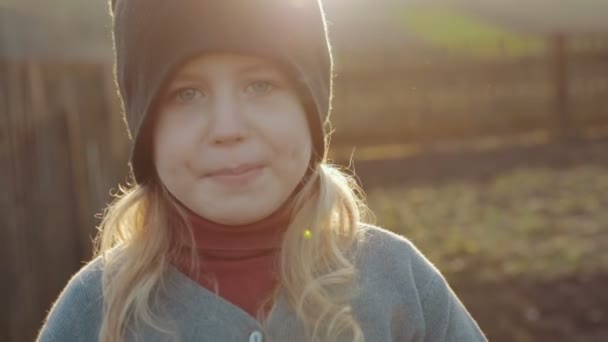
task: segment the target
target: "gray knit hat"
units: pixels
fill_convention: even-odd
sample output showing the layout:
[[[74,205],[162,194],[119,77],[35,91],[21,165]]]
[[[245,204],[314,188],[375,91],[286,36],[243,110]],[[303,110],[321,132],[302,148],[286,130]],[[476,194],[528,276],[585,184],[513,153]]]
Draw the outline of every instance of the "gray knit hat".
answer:
[[[151,138],[154,124],[154,113],[159,94],[175,69],[192,57],[210,51],[241,53],[272,59],[287,69],[294,78],[308,115],[308,121],[313,140],[316,162],[325,155],[325,128],[331,106],[332,82],[332,59],[322,7],[319,0],[111,0],[115,57],[115,74],[123,104],[126,121],[133,141],[130,164],[133,175],[137,183],[147,182],[154,173]]]

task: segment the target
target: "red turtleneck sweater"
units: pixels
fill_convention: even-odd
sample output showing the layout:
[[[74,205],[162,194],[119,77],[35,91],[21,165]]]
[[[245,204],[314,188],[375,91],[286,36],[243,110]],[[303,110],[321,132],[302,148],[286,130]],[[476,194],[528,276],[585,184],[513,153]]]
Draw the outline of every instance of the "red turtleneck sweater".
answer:
[[[278,283],[278,278],[275,265],[283,234],[289,222],[289,214],[287,210],[281,209],[272,215],[256,223],[240,226],[227,226],[210,221],[188,210],[194,233],[197,251],[200,259],[200,267],[198,279],[190,269],[188,262],[183,262],[177,266],[180,270],[206,288],[214,292],[214,286],[210,276],[216,280],[218,287],[218,295],[255,317],[258,309],[262,305],[262,301],[270,295]],[[263,308],[266,315],[272,305],[268,305]]]

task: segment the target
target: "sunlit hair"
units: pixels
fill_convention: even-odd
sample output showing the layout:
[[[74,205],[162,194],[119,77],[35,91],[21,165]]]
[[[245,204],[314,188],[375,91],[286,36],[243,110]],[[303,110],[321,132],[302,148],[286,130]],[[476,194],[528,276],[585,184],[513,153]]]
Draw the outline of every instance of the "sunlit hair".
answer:
[[[347,336],[349,341],[363,342],[364,337],[350,306],[351,300],[357,293],[357,273],[351,252],[361,239],[363,231],[362,217],[367,211],[362,199],[362,193],[354,179],[336,167],[322,162],[312,173],[292,202],[294,214],[285,234],[278,262],[280,273],[280,285],[289,303],[307,328],[312,341],[334,341]],[[197,255],[192,251],[193,235],[183,210],[158,180],[142,185],[135,185],[128,189],[121,189],[121,193],[105,212],[97,242],[97,254],[102,256],[104,264],[103,279],[104,311],[99,337],[101,342],[122,342],[131,326],[147,325],[178,342],[175,326],[155,314],[154,303],[163,287],[163,275],[174,258],[187,249],[194,269],[197,269]],[[265,325],[261,310],[257,317]]]

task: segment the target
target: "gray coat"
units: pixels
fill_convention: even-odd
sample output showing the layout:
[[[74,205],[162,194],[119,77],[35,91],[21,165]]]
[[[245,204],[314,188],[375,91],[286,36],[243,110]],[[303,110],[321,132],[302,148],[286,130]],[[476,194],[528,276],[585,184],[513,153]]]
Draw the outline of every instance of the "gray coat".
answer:
[[[365,241],[356,263],[359,271],[360,293],[352,303],[355,316],[368,342],[410,341],[487,341],[482,332],[436,268],[422,255],[410,241],[403,237],[378,227],[366,226]],[[169,267],[167,295],[161,304],[162,314],[175,321],[182,341],[248,341],[252,342],[273,341],[311,341],[282,294],[278,297],[269,317],[268,330],[264,335],[258,321],[244,311],[193,281],[174,267]],[[102,313],[101,274],[101,259],[97,258],[86,265],[71,279],[53,306],[39,334],[38,341],[47,342],[97,341]],[[136,335],[141,342],[166,341],[167,337],[147,328],[131,331],[128,340],[135,340]]]

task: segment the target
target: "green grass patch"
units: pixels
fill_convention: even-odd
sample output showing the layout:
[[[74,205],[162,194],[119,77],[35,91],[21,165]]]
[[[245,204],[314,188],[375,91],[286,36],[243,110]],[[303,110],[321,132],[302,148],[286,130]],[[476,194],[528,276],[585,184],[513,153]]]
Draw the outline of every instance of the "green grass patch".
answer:
[[[506,55],[516,57],[541,54],[544,48],[542,39],[535,36],[524,35],[482,20],[471,14],[445,7],[418,7],[420,8],[397,9],[394,15],[401,26],[425,41],[456,53],[474,57],[498,57]]]

